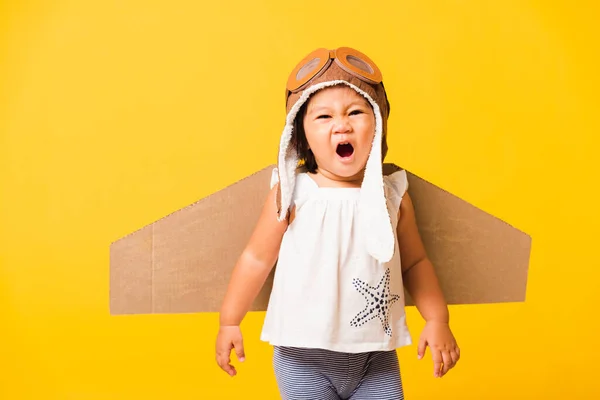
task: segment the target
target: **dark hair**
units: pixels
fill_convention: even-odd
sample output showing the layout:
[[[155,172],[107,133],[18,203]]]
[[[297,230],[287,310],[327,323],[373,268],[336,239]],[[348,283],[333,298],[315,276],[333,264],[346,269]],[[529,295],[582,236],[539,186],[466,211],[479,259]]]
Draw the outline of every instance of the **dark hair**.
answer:
[[[314,155],[310,149],[306,137],[303,121],[306,114],[309,101],[307,100],[301,107],[294,119],[292,136],[290,145],[296,149],[300,163],[298,167],[306,172],[315,173],[318,167]]]
[[[306,138],[303,121],[306,114],[309,101],[307,100],[301,107],[294,119],[292,135],[290,145],[296,149],[300,163],[298,167],[303,171],[312,173],[316,173],[318,166],[313,153],[309,148],[308,142]],[[387,141],[387,135],[385,129],[382,136],[382,150],[381,148],[382,156],[382,163],[385,158],[388,150]]]

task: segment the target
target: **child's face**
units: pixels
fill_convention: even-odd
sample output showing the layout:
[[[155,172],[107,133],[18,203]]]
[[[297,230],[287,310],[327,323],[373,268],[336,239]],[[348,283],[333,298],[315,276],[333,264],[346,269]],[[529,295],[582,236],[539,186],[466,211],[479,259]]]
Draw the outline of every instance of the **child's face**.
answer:
[[[365,166],[370,153],[375,130],[375,116],[372,108],[366,99],[351,88],[344,85],[340,85],[321,90],[311,97],[303,123],[308,144],[314,155],[320,171],[342,178],[349,178],[361,173]]]

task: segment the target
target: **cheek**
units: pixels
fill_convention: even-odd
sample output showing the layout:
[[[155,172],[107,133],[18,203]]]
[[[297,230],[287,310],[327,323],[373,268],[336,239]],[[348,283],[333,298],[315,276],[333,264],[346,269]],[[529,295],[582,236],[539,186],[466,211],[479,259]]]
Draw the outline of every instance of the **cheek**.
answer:
[[[369,143],[373,140],[375,133],[375,124],[371,121],[367,120],[362,123],[359,130],[360,134],[360,140],[364,143]]]
[[[328,135],[324,134],[325,131],[317,127],[311,126],[307,126],[309,127],[305,127],[305,133],[308,144],[312,148],[318,147],[323,141],[327,139]]]

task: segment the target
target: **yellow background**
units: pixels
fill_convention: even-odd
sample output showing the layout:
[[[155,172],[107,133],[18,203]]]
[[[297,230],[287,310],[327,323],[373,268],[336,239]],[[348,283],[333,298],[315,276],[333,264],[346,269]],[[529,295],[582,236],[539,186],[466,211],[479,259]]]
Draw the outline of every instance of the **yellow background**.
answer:
[[[278,398],[267,345],[258,340],[263,315],[251,313],[243,324],[248,359],[234,380],[217,370],[213,354],[217,315],[149,315],[111,318],[108,307],[108,249],[110,242],[274,162],[284,117],[283,93],[287,74],[299,59],[315,47],[353,46],[365,52],[382,68],[392,107],[389,159],[533,235],[533,247],[526,303],[452,307],[452,326],[464,354],[458,367],[443,379],[433,379],[431,359],[416,361],[416,345],[399,350],[407,399],[591,399],[600,396],[597,372],[598,353],[598,200],[599,69],[600,9],[596,2],[470,1],[267,1],[208,2],[202,1],[12,1],[0,2],[0,399],[201,399]],[[423,322],[411,307],[408,321],[416,341]]]

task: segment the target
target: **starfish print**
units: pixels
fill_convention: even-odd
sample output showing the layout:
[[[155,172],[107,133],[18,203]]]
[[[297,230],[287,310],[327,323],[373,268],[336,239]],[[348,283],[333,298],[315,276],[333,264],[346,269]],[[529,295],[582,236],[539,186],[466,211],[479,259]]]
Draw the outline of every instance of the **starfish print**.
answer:
[[[353,285],[365,298],[367,303],[364,309],[351,320],[350,324],[354,327],[359,327],[375,318],[379,318],[386,334],[392,336],[392,330],[389,323],[389,309],[393,303],[400,299],[400,296],[390,294],[390,270],[388,268],[377,286],[373,287],[358,278],[353,279]]]

